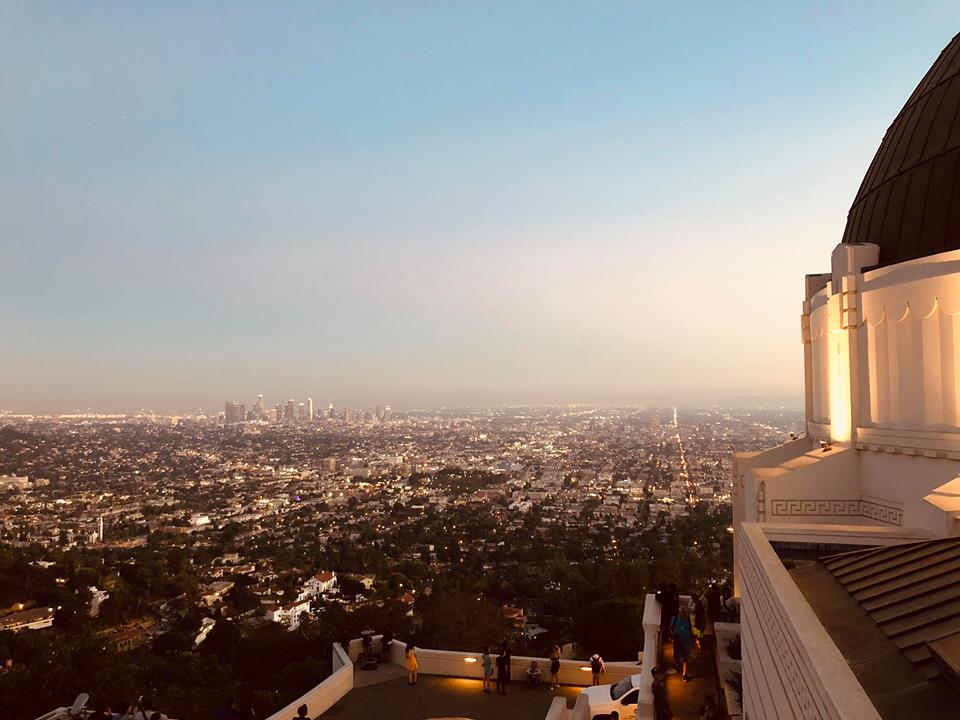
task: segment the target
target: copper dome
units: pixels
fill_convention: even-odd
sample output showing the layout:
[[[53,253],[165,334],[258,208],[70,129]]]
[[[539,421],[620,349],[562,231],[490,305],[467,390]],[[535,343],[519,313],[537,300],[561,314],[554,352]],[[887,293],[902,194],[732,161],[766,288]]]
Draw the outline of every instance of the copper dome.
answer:
[[[960,248],[960,92],[960,35],[956,35],[940,54],[888,129],[868,170],[850,210],[843,238],[844,243],[877,243],[880,247],[879,264],[889,264]]]

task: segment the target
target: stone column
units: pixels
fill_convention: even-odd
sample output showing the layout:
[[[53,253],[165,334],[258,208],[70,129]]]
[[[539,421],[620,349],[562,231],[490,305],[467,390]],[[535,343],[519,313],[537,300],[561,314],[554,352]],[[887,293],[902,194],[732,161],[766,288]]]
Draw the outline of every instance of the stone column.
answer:
[[[644,646],[639,685],[639,690],[636,714],[636,720],[655,720],[654,702],[652,686],[653,678],[652,670],[659,661],[658,650],[658,639],[660,628],[661,608],[654,594],[646,594],[643,617],[644,641]]]

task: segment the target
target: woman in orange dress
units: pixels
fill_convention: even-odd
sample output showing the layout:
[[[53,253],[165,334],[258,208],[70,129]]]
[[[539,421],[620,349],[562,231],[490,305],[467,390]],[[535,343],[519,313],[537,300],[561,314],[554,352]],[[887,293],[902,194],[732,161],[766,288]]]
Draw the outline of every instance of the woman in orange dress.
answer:
[[[411,645],[411,646],[407,648],[406,657],[406,662],[408,674],[408,684],[411,685],[416,684],[417,680],[417,676],[418,664],[415,647]]]

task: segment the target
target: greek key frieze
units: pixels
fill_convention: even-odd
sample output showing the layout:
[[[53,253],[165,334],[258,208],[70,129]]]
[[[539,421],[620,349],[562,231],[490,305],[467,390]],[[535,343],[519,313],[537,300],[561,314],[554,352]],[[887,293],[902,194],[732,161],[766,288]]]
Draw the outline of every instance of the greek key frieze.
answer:
[[[903,508],[865,500],[821,499],[779,499],[771,501],[771,515],[788,517],[809,516],[854,517],[863,517],[887,524],[898,526],[903,525]]]

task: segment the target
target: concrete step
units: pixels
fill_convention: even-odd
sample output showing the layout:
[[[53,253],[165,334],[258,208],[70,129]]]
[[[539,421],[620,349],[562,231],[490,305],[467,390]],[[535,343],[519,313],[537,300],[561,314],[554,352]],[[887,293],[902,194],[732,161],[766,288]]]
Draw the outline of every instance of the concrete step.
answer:
[[[931,558],[960,558],[960,541],[949,544],[936,544],[930,547],[922,547],[890,557],[882,556],[866,559],[855,565],[833,573],[841,583],[848,587],[851,583],[865,581],[887,573],[897,573],[906,568],[914,567],[919,563],[927,562]]]
[[[943,588],[950,587],[960,584],[960,568],[941,573],[940,568],[932,568],[901,580],[888,586],[878,587],[872,591],[857,593],[856,597],[867,611],[872,613],[928,593],[936,592]]]
[[[925,569],[941,566],[943,572],[948,572],[956,567],[955,563],[960,562],[960,545],[952,548],[943,548],[938,552],[925,556],[921,558],[900,563],[893,567],[880,572],[866,574],[858,579],[842,578],[837,579],[847,590],[860,598],[857,594],[902,578],[909,577]]]

